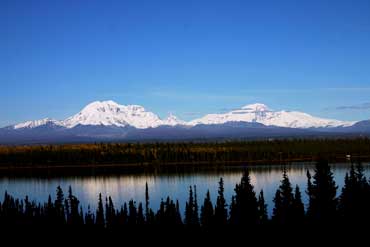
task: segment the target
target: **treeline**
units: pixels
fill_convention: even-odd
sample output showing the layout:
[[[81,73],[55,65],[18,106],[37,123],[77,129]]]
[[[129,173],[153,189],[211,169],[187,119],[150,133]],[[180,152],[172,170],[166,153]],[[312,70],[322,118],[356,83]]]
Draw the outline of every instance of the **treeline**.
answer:
[[[306,160],[315,160],[319,157],[324,157],[331,162],[342,161],[349,155],[357,160],[368,160],[370,156],[370,139],[366,138],[348,139],[285,140],[230,142],[210,143],[139,143],[135,144],[129,143],[101,143],[97,144],[61,145],[19,146],[0,146],[0,168],[14,168],[27,166],[42,167],[53,167],[53,165],[62,165],[66,166],[80,164],[90,165],[103,164],[121,164],[152,165],[217,163],[240,162],[284,162]]]
[[[293,187],[286,172],[283,172],[281,183],[275,194],[272,217],[268,217],[263,191],[256,194],[247,169],[243,174],[240,183],[236,184],[231,201],[227,202],[224,196],[224,185],[222,177],[219,182],[218,193],[215,204],[213,204],[208,190],[203,202],[198,204],[196,185],[189,187],[189,196],[184,208],[183,215],[178,201],[168,197],[161,201],[159,208],[155,213],[150,206],[149,190],[147,184],[145,190],[145,203],[137,203],[133,199],[118,208],[110,197],[103,198],[99,193],[97,210],[93,213],[88,206],[88,212],[84,212],[77,197],[72,193],[72,189],[65,195],[60,187],[57,188],[55,201],[49,196],[47,203],[31,202],[27,196],[24,200],[15,198],[5,192],[4,200],[0,205],[0,226],[4,227],[13,226],[53,226],[102,228],[145,227],[167,226],[171,227],[204,229],[217,227],[234,226],[241,226],[246,227],[292,225],[315,225],[320,226],[327,225],[368,223],[370,219],[370,185],[365,175],[361,165],[353,166],[345,177],[345,184],[339,196],[337,196],[337,186],[330,167],[326,161],[318,161],[313,176],[307,171],[307,190],[303,192],[298,186]],[[306,193],[309,199],[306,210],[302,201],[301,193]]]

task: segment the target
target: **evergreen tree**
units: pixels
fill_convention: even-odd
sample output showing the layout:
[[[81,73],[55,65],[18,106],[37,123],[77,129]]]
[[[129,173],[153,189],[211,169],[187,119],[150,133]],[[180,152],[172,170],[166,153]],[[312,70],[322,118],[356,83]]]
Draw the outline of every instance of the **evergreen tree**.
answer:
[[[222,178],[220,178],[219,184],[218,195],[215,208],[215,224],[218,225],[226,225],[227,223],[227,219],[228,217],[226,201],[224,197],[224,183]]]
[[[283,218],[283,214],[281,213],[283,210],[283,204],[281,196],[281,191],[278,189],[277,189],[273,200],[274,204],[272,219],[273,222],[279,224],[283,223],[285,219]]]
[[[152,210],[151,210],[149,206],[150,204],[149,198],[149,194],[148,185],[146,181],[145,188],[145,220],[147,224],[152,224],[154,220],[154,214]]]
[[[144,225],[145,221],[143,210],[143,207],[141,202],[140,202],[138,207],[137,220],[137,224],[140,225]]]
[[[201,208],[201,213],[200,217],[201,225],[204,227],[209,227],[213,225],[214,223],[214,217],[213,206],[211,201],[210,194],[209,190],[208,190],[205,197],[203,205]]]
[[[56,199],[54,205],[55,205],[55,209],[57,220],[57,224],[64,224],[66,221],[64,203],[64,195],[63,191],[59,185],[57,188],[56,197]]]
[[[180,208],[178,200],[176,200],[176,224],[178,225],[182,225],[182,220],[180,210]]]
[[[160,225],[164,224],[165,210],[165,204],[163,200],[163,198],[161,198],[160,206],[158,212],[157,210],[156,219],[156,223]]]
[[[369,185],[365,176],[364,175],[363,167],[359,163],[356,168],[352,165],[349,173],[350,174],[346,173],[344,187],[343,185],[341,196],[340,194],[339,209],[340,213],[344,221],[349,222],[357,223],[359,224],[367,222],[370,218],[369,217],[369,195]]]
[[[79,213],[79,200],[73,195],[71,186],[69,186],[68,194],[68,198],[66,199],[65,204],[67,215],[67,220],[68,224],[75,225],[79,225],[81,222],[81,217]]]
[[[296,185],[293,202],[292,207],[292,214],[293,222],[296,224],[302,224],[304,221],[305,213],[304,209],[304,205],[301,198],[301,193],[299,188],[298,185]]]
[[[124,207],[121,207],[119,215],[119,220],[118,218],[119,224],[120,226],[124,226],[128,224],[128,214],[127,203],[125,202],[123,206]]]
[[[283,174],[283,178],[274,198],[275,205],[273,217],[274,221],[280,223],[278,224],[292,223],[293,221],[293,202],[294,196],[293,196],[291,184],[285,169],[284,168]]]
[[[307,186],[306,193],[308,197],[308,201],[307,216],[308,216],[310,220],[312,215],[311,209],[313,208],[312,202],[315,201],[312,199],[313,195],[313,191],[312,178],[311,174],[308,169],[306,173],[307,179]]]
[[[199,224],[199,210],[197,198],[197,194],[196,185],[194,185],[194,203],[193,218],[192,223],[194,226],[198,226]]]
[[[257,200],[253,185],[250,182],[250,178],[248,170],[245,170],[242,177],[240,184],[237,184],[235,188],[235,198],[231,210],[234,211],[229,213],[232,215],[231,220],[232,224],[248,225],[246,226],[256,225],[258,222],[258,207]]]
[[[268,219],[267,204],[265,202],[263,190],[261,190],[261,191],[258,198],[258,206],[259,218],[259,222],[260,224],[264,224],[267,223]]]
[[[105,218],[107,227],[112,227],[116,226],[116,213],[112,198],[109,195],[108,199],[106,196],[105,216]]]
[[[313,221],[325,223],[332,223],[336,216],[336,212],[338,201],[336,197],[337,186],[334,180],[332,171],[327,161],[323,160],[319,160],[316,164],[315,173],[313,177],[313,181],[309,190],[309,201],[310,199],[309,208],[309,218]],[[308,182],[310,185],[311,181]]]
[[[194,203],[192,187],[190,185],[189,192],[189,198],[187,202],[186,201],[185,210],[185,224],[188,225],[192,225],[192,221],[194,212]]]
[[[199,224],[198,206],[197,201],[196,187],[194,185],[194,197],[193,194],[193,190],[191,186],[190,185],[189,194],[189,198],[187,204],[186,202],[185,211],[185,224],[191,226],[198,226]]]
[[[135,203],[132,199],[131,201],[130,199],[128,208],[129,212],[128,219],[128,224],[131,225],[136,225],[137,223],[137,216],[136,201]]]
[[[92,227],[90,226],[94,226],[95,222],[95,218],[93,213],[91,212],[90,205],[88,206],[88,210],[85,216],[85,223],[86,225]]]
[[[54,203],[52,202],[51,195],[48,196],[48,201],[46,207],[45,212],[47,220],[47,224],[50,225],[54,225],[56,220],[58,219],[56,217]],[[0,207],[1,209],[1,204]]]
[[[235,196],[232,196],[230,205],[230,209],[229,222],[230,224],[234,225],[238,224],[238,214],[236,205]]]
[[[96,213],[96,225],[99,227],[103,227],[105,226],[104,211],[102,197],[101,193],[99,193],[98,206]]]

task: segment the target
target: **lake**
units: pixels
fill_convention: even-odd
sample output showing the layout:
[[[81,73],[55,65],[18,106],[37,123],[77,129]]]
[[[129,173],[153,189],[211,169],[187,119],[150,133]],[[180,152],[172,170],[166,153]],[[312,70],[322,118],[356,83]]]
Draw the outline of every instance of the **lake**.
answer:
[[[131,199],[133,199],[138,202],[144,202],[145,194],[145,183],[147,182],[149,187],[150,205],[154,211],[158,209],[161,199],[170,196],[174,199],[178,199],[180,204],[181,212],[183,212],[185,203],[188,197],[189,185],[197,185],[198,201],[200,206],[203,202],[204,196],[209,188],[212,200],[215,201],[217,196],[218,182],[221,176],[224,179],[225,197],[229,203],[234,192],[235,183],[239,183],[244,167],[229,167],[221,169],[210,169],[175,172],[139,173],[132,174],[128,173],[116,175],[104,175],[73,177],[54,177],[50,178],[40,177],[36,178],[4,177],[0,177],[0,194],[6,191],[17,198],[23,198],[27,195],[33,200],[40,202],[47,201],[49,193],[54,200],[56,188],[59,184],[67,195],[68,186],[72,186],[73,193],[77,196],[85,211],[89,204],[93,210],[96,208],[99,192],[104,196],[111,196],[116,208]],[[276,165],[257,165],[249,167],[251,180],[258,194],[262,188],[263,189],[269,213],[271,214],[273,205],[272,202],[274,195],[282,177],[282,171],[284,166]],[[308,163],[297,163],[286,166],[287,171],[291,182],[294,187],[297,183],[301,189],[303,201],[307,204],[307,196],[305,192],[307,182],[306,171],[309,170],[313,175],[314,164]],[[344,182],[345,173],[349,170],[351,164],[331,164],[336,182],[339,187],[338,195]],[[364,163],[363,165],[367,178],[370,174],[370,163]]]

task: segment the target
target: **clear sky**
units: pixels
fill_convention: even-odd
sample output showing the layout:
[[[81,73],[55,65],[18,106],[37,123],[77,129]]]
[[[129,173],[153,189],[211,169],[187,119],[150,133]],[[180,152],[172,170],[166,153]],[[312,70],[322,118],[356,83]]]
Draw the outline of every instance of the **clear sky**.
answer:
[[[92,101],[110,99],[122,104],[138,104],[164,117],[170,112],[186,120],[202,116],[207,113],[217,113],[255,102],[264,103],[274,109],[300,110],[314,115],[345,120],[370,119],[370,0],[271,1],[223,0],[146,1],[136,0],[131,1],[55,0],[36,1],[0,0],[0,127],[26,120],[48,117],[63,119],[78,112],[82,107]]]

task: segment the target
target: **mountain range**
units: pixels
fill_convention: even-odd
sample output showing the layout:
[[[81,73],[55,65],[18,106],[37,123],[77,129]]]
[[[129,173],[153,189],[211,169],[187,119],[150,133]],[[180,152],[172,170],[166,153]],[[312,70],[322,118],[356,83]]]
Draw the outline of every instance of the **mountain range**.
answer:
[[[139,105],[121,105],[111,100],[109,101],[96,101],[89,104],[76,114],[64,120],[59,120],[48,118],[20,123],[2,128],[0,128],[0,144],[21,144],[68,142],[81,142],[131,140],[170,140],[223,138],[265,138],[298,137],[333,136],[344,135],[370,135],[370,120],[355,122],[319,118],[303,112],[282,110],[277,112],[260,103],[252,104],[221,114],[208,114],[203,117],[189,121],[184,121],[171,114],[167,119],[161,119],[159,116]]]

